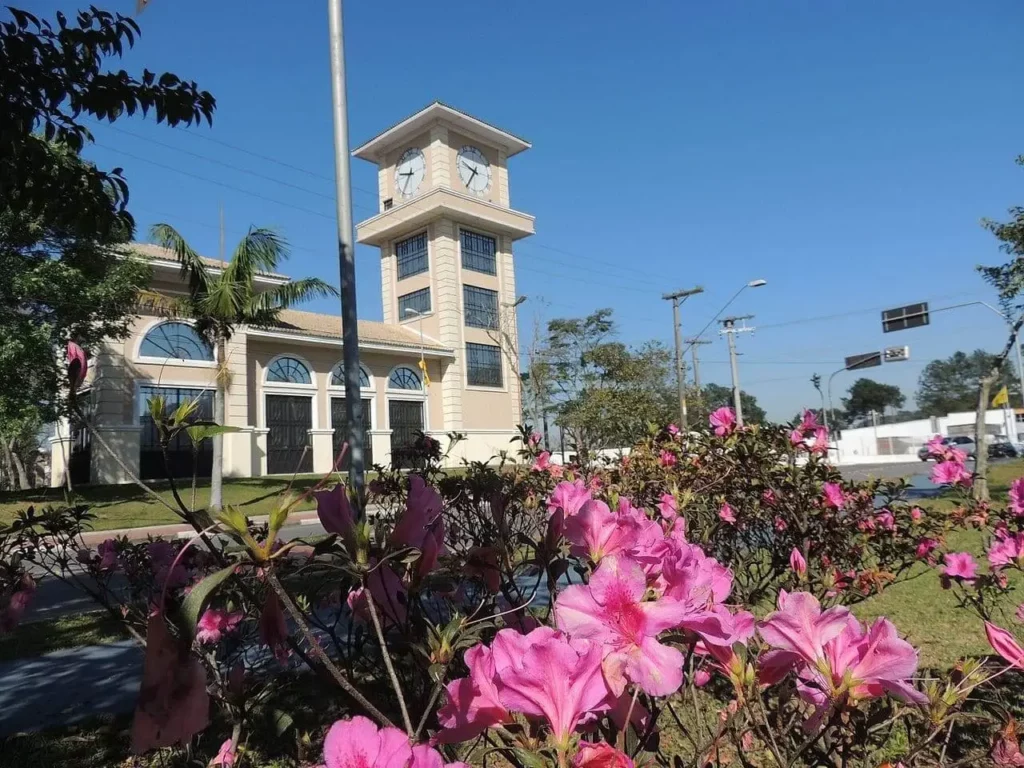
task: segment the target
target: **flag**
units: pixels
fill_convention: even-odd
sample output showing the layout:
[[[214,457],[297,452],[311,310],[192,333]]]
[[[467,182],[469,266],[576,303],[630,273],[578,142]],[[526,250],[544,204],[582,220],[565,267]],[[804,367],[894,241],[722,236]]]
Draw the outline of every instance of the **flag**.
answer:
[[[997,393],[992,400],[991,405],[993,408],[1001,406],[1005,406],[1009,404],[1008,390],[1005,384]]]
[[[422,357],[417,365],[421,370],[423,374],[424,386],[429,387],[430,381],[429,375],[427,371],[427,367],[424,359]]]

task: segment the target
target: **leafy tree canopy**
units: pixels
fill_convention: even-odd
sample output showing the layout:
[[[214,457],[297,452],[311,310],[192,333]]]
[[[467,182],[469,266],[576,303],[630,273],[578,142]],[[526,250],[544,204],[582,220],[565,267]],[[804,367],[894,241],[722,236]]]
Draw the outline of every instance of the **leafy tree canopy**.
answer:
[[[942,416],[952,412],[974,411],[977,407],[979,380],[989,374],[997,356],[979,349],[968,354],[959,350],[945,360],[932,360],[924,369],[919,379],[916,399],[920,412],[927,416]],[[993,383],[996,389],[1006,384],[1012,395],[1019,395],[1019,383],[1009,366],[1003,365],[1000,372],[1001,381]]]
[[[883,384],[867,378],[860,378],[849,388],[848,397],[843,399],[843,406],[849,419],[863,419],[867,417],[873,412],[883,415],[887,408],[898,409],[904,405],[905,397],[898,386]]]
[[[699,428],[708,426],[707,416],[713,411],[724,406],[734,407],[732,389],[715,383],[709,383],[703,387],[694,399],[694,403],[688,407],[691,425]],[[741,389],[740,398],[745,424],[752,424],[764,423],[767,419],[767,414],[757,403],[756,397]]]

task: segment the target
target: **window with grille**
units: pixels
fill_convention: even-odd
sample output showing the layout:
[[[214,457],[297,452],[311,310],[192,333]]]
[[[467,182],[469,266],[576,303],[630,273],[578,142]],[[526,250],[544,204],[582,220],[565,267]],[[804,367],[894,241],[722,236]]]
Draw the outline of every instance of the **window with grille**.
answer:
[[[339,363],[333,370],[331,375],[330,386],[335,387],[345,387],[345,372],[343,363]],[[361,388],[366,389],[371,387],[370,377],[364,368],[360,365],[359,378],[359,384]]]
[[[496,275],[496,240],[492,237],[466,230],[460,230],[460,240],[463,268],[491,275]]]
[[[388,389],[407,390],[422,390],[422,384],[419,376],[413,369],[403,366],[395,369],[389,376],[388,385]]]
[[[501,387],[503,383],[502,378],[501,354],[499,346],[471,343],[466,343],[467,371],[467,383],[472,386]]]
[[[181,322],[166,322],[152,328],[144,337],[140,347],[141,357],[177,359],[184,361],[214,361],[213,350],[191,325]]]
[[[399,320],[406,320],[411,318],[406,312],[407,308],[425,314],[431,312],[431,300],[429,287],[419,290],[398,297],[398,304]]]
[[[295,358],[289,357],[278,357],[267,370],[266,379],[267,383],[300,384],[308,385],[312,383],[310,371],[305,364]]]
[[[428,257],[427,234],[422,233],[396,243],[395,248],[397,260],[397,276],[399,280],[428,271]]]
[[[464,310],[465,324],[470,327],[489,329],[498,329],[498,293],[492,290],[466,285],[464,289]]]

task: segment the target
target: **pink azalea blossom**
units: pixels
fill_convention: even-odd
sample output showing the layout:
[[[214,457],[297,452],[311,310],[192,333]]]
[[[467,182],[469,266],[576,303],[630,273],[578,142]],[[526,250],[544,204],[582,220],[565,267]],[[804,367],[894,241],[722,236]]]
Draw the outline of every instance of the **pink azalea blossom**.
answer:
[[[209,762],[209,767],[220,766],[224,768],[232,768],[236,761],[237,756],[232,743],[232,739],[229,738],[223,742],[216,756]]]
[[[647,586],[644,571],[634,559],[622,557],[605,558],[593,575],[589,584],[569,586],[556,600],[555,613],[558,627],[572,636],[592,640],[603,649],[605,676],[615,695],[621,695],[628,680],[653,696],[669,695],[682,685],[682,654],[676,649],[658,642],[657,637],[661,632],[674,627],[712,632],[717,639],[724,640],[721,619],[703,607],[692,607],[682,600],[670,597],[644,601]]]
[[[547,470],[549,475],[554,479],[558,479],[562,478],[565,472],[565,468],[562,465],[553,463],[548,466]]]
[[[964,465],[955,461],[943,461],[934,465],[932,469],[930,478],[932,482],[938,485],[951,485],[970,486],[972,483],[972,475],[970,471],[966,469]]]
[[[550,458],[550,451],[542,451],[536,458],[531,470],[540,472],[547,471],[551,465]]]
[[[1015,516],[1020,517],[1024,516],[1024,476],[1014,480],[1011,484],[1009,492],[1009,508]]]
[[[850,610],[839,605],[821,612],[820,602],[811,594],[806,592],[788,593],[781,591],[778,600],[778,610],[768,615],[758,629],[766,642],[776,650],[766,653],[762,661],[768,668],[781,674],[768,676],[774,682],[801,661],[815,667],[825,654],[824,645],[844,631]]]
[[[1011,717],[1000,731],[990,753],[993,765],[999,768],[1021,768],[1024,764],[1024,754],[1021,750],[1015,720]]]
[[[630,757],[604,742],[597,743],[581,742],[577,753],[572,762],[572,768],[634,768],[634,763]]]
[[[582,506],[592,498],[591,493],[582,480],[578,479],[571,483],[563,480],[556,485],[547,502],[548,512],[553,513],[559,509],[563,510],[565,517],[571,517],[577,514]]]
[[[541,434],[535,431],[529,435],[528,440],[528,444],[531,446],[535,446],[539,444],[542,438]]]
[[[565,538],[573,545],[570,551],[577,556],[586,556],[596,563],[607,556],[632,550],[638,539],[644,526],[636,517],[619,512],[613,513],[603,501],[591,500],[583,505],[577,514],[565,520],[564,531]]]
[[[671,521],[678,517],[678,508],[677,501],[674,495],[670,493],[663,493],[657,505],[660,514],[663,519]]]
[[[276,594],[272,590],[268,590],[258,624],[259,635],[261,643],[269,647],[279,662],[283,665],[287,660],[289,652],[287,643],[288,637],[288,629],[283,610]]]
[[[994,542],[988,551],[987,555],[989,562],[993,569],[997,569],[1007,566],[1013,566],[1024,567],[1024,531],[1012,537],[1008,536]]]
[[[890,531],[895,531],[895,518],[892,512],[887,509],[883,509],[876,517],[878,524],[883,530]]]
[[[921,509],[917,507],[913,507],[910,511],[910,516],[912,521],[916,523],[920,521],[923,517],[923,513]]]
[[[679,436],[680,430],[675,424],[669,424],[667,427],[667,432],[673,437]]]
[[[936,435],[928,441],[925,446],[926,447],[928,456],[932,458],[943,458],[946,454],[946,446],[943,442],[944,438],[940,435]]]
[[[701,688],[708,684],[711,678],[710,672],[702,668],[696,671],[693,676],[693,682],[694,686]]]
[[[117,544],[116,540],[111,538],[103,541],[97,547],[97,553],[100,559],[97,567],[101,570],[110,570],[115,568],[118,563],[118,557]]]
[[[206,609],[197,624],[196,640],[203,644],[216,644],[226,635],[236,630],[244,615],[240,612],[229,612],[218,609]]]
[[[946,553],[943,558],[943,564],[942,574],[944,587],[948,588],[951,580],[971,582],[975,579],[977,572],[977,564],[972,554],[966,553]]]
[[[726,502],[722,502],[717,516],[723,521],[730,524],[736,524],[737,520],[733,507]]]
[[[31,601],[36,589],[36,582],[30,574],[24,573],[14,587],[5,606],[0,601],[0,636],[13,632],[16,627],[21,620]]]
[[[777,531],[782,532],[788,529],[788,525],[787,521],[780,516],[775,516],[773,519],[773,526]]]
[[[930,538],[923,538],[918,541],[915,555],[919,559],[923,559],[928,558],[930,554],[938,548],[939,544],[937,540]]]
[[[178,548],[168,542],[161,539],[157,539],[147,543],[146,550],[149,557],[151,570],[156,584],[162,589],[165,583],[172,588],[183,586],[188,582],[188,572],[184,565],[179,561],[175,564],[178,553]]]
[[[789,561],[790,569],[802,579],[806,575],[807,569],[807,562],[803,555],[797,547],[794,547],[790,554]]]
[[[662,467],[667,468],[674,467],[677,463],[677,458],[675,454],[666,450],[662,450],[659,455],[659,462]]]
[[[817,419],[817,414],[815,411],[808,409],[804,409],[799,427],[804,432],[811,432],[817,429],[820,425]]]
[[[78,389],[84,382],[86,378],[88,370],[88,363],[86,355],[81,346],[74,342],[69,342],[66,349],[67,369],[67,374],[69,383],[69,387],[72,394],[76,393]]]
[[[709,423],[717,436],[722,437],[729,435],[736,429],[736,418],[735,413],[730,407],[723,407],[716,410],[709,415]]]
[[[366,717],[356,716],[349,720],[338,721],[333,724],[324,742],[324,762],[327,768],[407,768],[413,759],[412,748],[406,734],[397,728],[389,727],[380,729]]]
[[[991,647],[1012,667],[1024,669],[1024,649],[1008,631],[985,621],[986,636]]]
[[[827,429],[823,426],[819,426],[814,429],[812,437],[813,443],[809,452],[816,454],[827,454],[829,450],[829,434]]]
[[[416,568],[418,574],[421,578],[435,569],[439,555],[447,554],[444,543],[444,523],[442,511],[442,501],[440,495],[418,475],[411,475],[409,479],[409,490],[405,510],[397,521],[390,538],[392,545],[414,547],[421,552]]]
[[[339,535],[351,554],[355,552],[355,517],[352,511],[346,487],[339,483],[327,491],[315,491],[313,495],[316,501],[318,517],[325,531]]]
[[[438,720],[443,730],[437,735],[441,742],[450,743],[465,741],[476,737],[488,728],[511,721],[511,717],[499,698],[498,689],[500,682],[491,649],[481,644],[468,649],[463,656],[470,676],[454,680],[446,685],[447,701],[438,712]]]
[[[762,494],[761,500],[764,505],[770,507],[774,506],[777,501],[776,495],[772,489],[766,489]]]
[[[827,482],[823,484],[824,498],[827,506],[837,509],[842,509],[845,504],[846,496],[840,484]]]
[[[800,447],[805,445],[805,437],[802,430],[799,428],[795,428],[790,432],[789,439],[791,445],[795,447]]]

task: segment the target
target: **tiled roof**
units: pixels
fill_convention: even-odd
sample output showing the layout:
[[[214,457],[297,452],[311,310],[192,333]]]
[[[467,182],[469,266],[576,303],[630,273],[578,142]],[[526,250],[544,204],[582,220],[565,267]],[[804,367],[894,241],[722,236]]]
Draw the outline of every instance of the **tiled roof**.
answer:
[[[124,247],[124,251],[149,260],[156,260],[177,261],[175,253],[170,250],[154,244],[133,242]],[[202,261],[208,265],[220,269],[223,265],[220,259],[201,256]],[[291,279],[286,275],[268,272],[257,273],[266,277],[281,279]]]
[[[288,309],[279,312],[280,323],[272,330],[340,339],[342,338],[342,325],[340,316]],[[361,342],[408,347],[419,347],[421,343],[420,334],[410,328],[373,321],[359,320],[358,325],[359,338]],[[450,351],[448,348],[425,336],[423,342],[423,348],[438,351]]]

